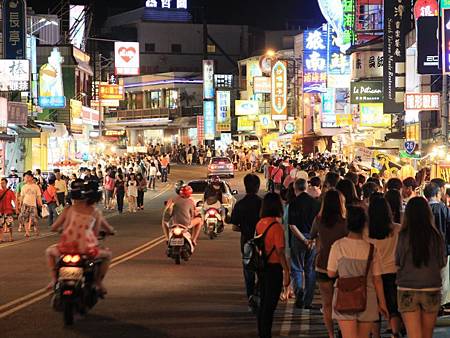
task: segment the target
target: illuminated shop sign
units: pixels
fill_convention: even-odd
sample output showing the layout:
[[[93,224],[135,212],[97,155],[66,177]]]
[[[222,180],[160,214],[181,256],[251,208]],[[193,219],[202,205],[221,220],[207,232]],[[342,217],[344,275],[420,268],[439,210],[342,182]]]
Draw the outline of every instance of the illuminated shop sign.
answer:
[[[125,98],[125,94],[123,86],[112,84],[99,84],[99,96],[100,100],[124,100]]]
[[[217,131],[231,131],[231,95],[230,91],[216,91],[217,126]]]
[[[442,73],[439,62],[440,57],[439,54],[439,42],[438,38],[439,22],[439,18],[435,16],[421,16],[416,22],[417,52],[417,73],[425,75],[437,75]]]
[[[270,94],[272,89],[271,86],[271,77],[259,76],[255,76],[253,79],[253,90],[255,94]]]
[[[215,88],[233,88],[233,75],[231,74],[214,74],[214,84]]]
[[[3,58],[8,59],[26,59],[26,0],[3,0],[2,4],[3,38],[2,40],[3,44]]]
[[[322,98],[322,105],[321,124],[322,128],[331,128],[336,127],[336,90],[333,88],[328,88],[326,92],[321,94]]]
[[[177,9],[187,9],[188,5],[186,0],[147,0],[145,4],[147,8],[155,8],[172,9],[170,8]]]
[[[440,93],[405,93],[405,110],[409,110],[428,111],[440,110],[441,105],[440,100]]]
[[[139,42],[121,42],[115,41],[115,75],[140,75],[140,61]]]
[[[383,85],[382,81],[360,81],[358,82],[351,82],[350,95],[350,104],[369,103],[383,103]]]
[[[368,78],[383,77],[383,52],[379,51],[364,51],[352,53],[351,58],[351,78],[354,80],[362,78]]]
[[[30,62],[27,60],[10,60],[0,59],[0,91],[28,91],[30,82]]]
[[[416,20],[417,20],[421,17],[428,16],[438,16],[438,12],[439,8],[438,4],[436,0],[417,0],[414,6],[414,15]]]
[[[304,93],[322,93],[326,91],[327,69],[327,27],[325,25],[320,28],[315,30],[308,30],[304,32],[304,58],[303,81]]]
[[[364,127],[391,127],[391,115],[383,113],[383,103],[365,103],[360,105],[360,125]]]
[[[214,99],[214,61],[212,60],[203,60],[203,98],[206,99]]]
[[[443,67],[444,73],[449,74],[450,72],[450,8],[446,8],[442,10],[442,43]]]
[[[272,69],[272,92],[271,96],[272,102],[272,119],[277,120],[281,120],[287,118],[287,69],[285,61],[277,61]]]
[[[215,138],[215,134],[216,130],[215,125],[215,108],[214,101],[204,101],[203,104],[204,129],[204,139],[207,140],[214,140]]]
[[[66,100],[63,89],[62,70],[61,64],[65,61],[64,60],[57,47],[54,47],[48,59],[48,63],[42,65],[39,71],[39,93],[38,102],[40,107],[45,108],[64,108],[66,105]]]
[[[258,101],[246,100],[235,100],[235,115],[257,115],[259,111],[259,106]]]
[[[327,73],[328,87],[335,88],[348,88],[348,84],[350,80],[351,68],[350,56],[342,52],[338,44],[339,37],[329,24],[328,27],[327,66]]]
[[[242,116],[238,117],[238,131],[253,131],[255,122],[252,120],[247,117],[249,116]]]

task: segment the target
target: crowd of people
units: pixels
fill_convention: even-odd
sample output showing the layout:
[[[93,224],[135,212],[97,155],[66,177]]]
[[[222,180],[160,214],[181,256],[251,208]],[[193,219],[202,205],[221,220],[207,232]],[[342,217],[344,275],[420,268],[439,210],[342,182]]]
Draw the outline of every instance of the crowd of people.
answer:
[[[264,236],[265,269],[256,273],[244,267],[244,277],[249,309],[257,314],[259,337],[271,337],[273,316],[279,300],[295,298],[295,307],[302,309],[313,309],[314,291],[319,288],[323,318],[329,337],[338,337],[333,325],[336,321],[343,338],[380,337],[381,316],[386,319],[392,337],[401,337],[406,331],[409,338],[431,338],[437,317],[450,303],[449,277],[450,231],[450,213],[445,180],[438,178],[426,182],[415,177],[382,179],[378,174],[371,175],[358,170],[357,166],[340,161],[334,156],[326,157],[321,156],[298,161],[285,158],[267,161],[264,167],[267,195],[259,197],[260,177],[249,173],[244,179],[246,196],[235,205],[231,218],[234,229],[241,232],[241,247],[244,254],[244,245],[256,235]]]
[[[8,176],[1,179],[0,190],[0,241],[14,241],[13,230],[15,224],[17,224],[18,232],[24,232],[25,237],[30,237],[32,232],[39,237],[39,220],[46,217],[49,228],[54,222],[63,211],[65,206],[72,204],[71,193],[71,184],[79,179],[87,182],[92,181],[97,183],[103,192],[103,201],[105,210],[116,210],[120,213],[124,213],[125,203],[127,203],[129,212],[133,213],[144,210],[144,195],[149,190],[156,190],[158,182],[163,183],[167,182],[170,169],[170,156],[166,154],[159,155],[112,157],[102,156],[89,166],[82,166],[74,172],[62,172],[58,168],[45,175],[39,170],[25,172],[21,178],[17,175],[17,171],[13,168]]]

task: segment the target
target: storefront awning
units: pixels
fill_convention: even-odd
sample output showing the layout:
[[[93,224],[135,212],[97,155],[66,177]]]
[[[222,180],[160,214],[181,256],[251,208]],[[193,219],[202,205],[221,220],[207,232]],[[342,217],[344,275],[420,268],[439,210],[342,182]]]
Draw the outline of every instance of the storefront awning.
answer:
[[[175,120],[171,123],[169,125],[170,127],[185,128],[196,128],[197,126],[197,116],[193,116],[195,117],[185,117],[175,118]]]
[[[18,137],[23,138],[39,138],[40,136],[40,132],[34,129],[22,126],[11,124],[12,125],[8,125],[8,129],[10,129],[14,131],[17,135]]]
[[[56,127],[55,126],[52,122],[40,121],[34,121],[33,123],[33,127],[40,129],[41,132],[46,132],[53,133],[56,131]]]

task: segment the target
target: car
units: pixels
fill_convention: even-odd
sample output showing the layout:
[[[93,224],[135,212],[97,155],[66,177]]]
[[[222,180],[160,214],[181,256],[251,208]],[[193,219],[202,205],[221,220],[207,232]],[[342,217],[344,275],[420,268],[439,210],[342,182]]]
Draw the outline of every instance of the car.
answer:
[[[213,157],[208,165],[207,172],[207,178],[214,176],[217,176],[221,178],[227,177],[228,178],[234,178],[234,166],[230,158],[226,157]]]
[[[222,204],[224,208],[228,210],[228,215],[230,215],[236,203],[235,195],[239,194],[236,190],[232,190],[227,182],[221,180],[221,187],[223,202]],[[209,184],[209,180],[203,179],[205,180],[193,180],[187,183],[191,187],[193,191],[192,197],[191,197],[194,201],[196,206],[201,202],[203,202],[204,198],[204,194]]]

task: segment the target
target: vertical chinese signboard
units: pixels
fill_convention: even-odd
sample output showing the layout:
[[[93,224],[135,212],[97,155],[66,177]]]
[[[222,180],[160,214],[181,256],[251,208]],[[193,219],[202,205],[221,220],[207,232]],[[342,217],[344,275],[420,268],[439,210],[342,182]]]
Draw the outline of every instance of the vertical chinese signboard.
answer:
[[[231,95],[230,91],[217,91],[216,94],[217,119],[217,130],[221,132],[224,131],[231,131]]]
[[[306,31],[304,33],[304,52],[303,75],[303,89],[304,93],[322,93],[326,92],[327,68],[327,29],[326,25],[318,29]]]
[[[442,59],[443,65],[442,65],[444,73],[449,74],[450,72],[450,25],[448,24],[450,20],[450,8],[446,8],[442,10]]]
[[[328,38],[327,61],[327,75],[328,87],[335,88],[347,88],[350,81],[351,65],[350,60],[350,56],[342,53],[338,44],[338,36],[336,32],[332,29],[331,25],[328,25]]]
[[[206,100],[214,99],[214,61],[212,60],[203,60],[203,98]]]
[[[355,30],[355,0],[342,0],[343,12],[343,17],[342,30],[343,28],[342,45],[349,46],[353,45],[356,39]]]
[[[410,17],[410,0],[385,0],[384,5],[384,73],[384,113],[401,113],[403,110],[405,86],[406,52],[406,48],[405,39]]]
[[[3,28],[3,58],[8,59],[26,59],[26,4],[25,0],[3,0],[2,4],[3,6],[2,10]]]
[[[204,101],[203,104],[204,115],[203,113],[204,121],[204,140],[208,140],[207,141],[216,139],[215,138],[215,130],[216,132],[215,123],[215,118],[214,101]]]
[[[272,118],[275,120],[283,120],[287,118],[287,69],[285,61],[277,61],[274,65],[272,69]]]

